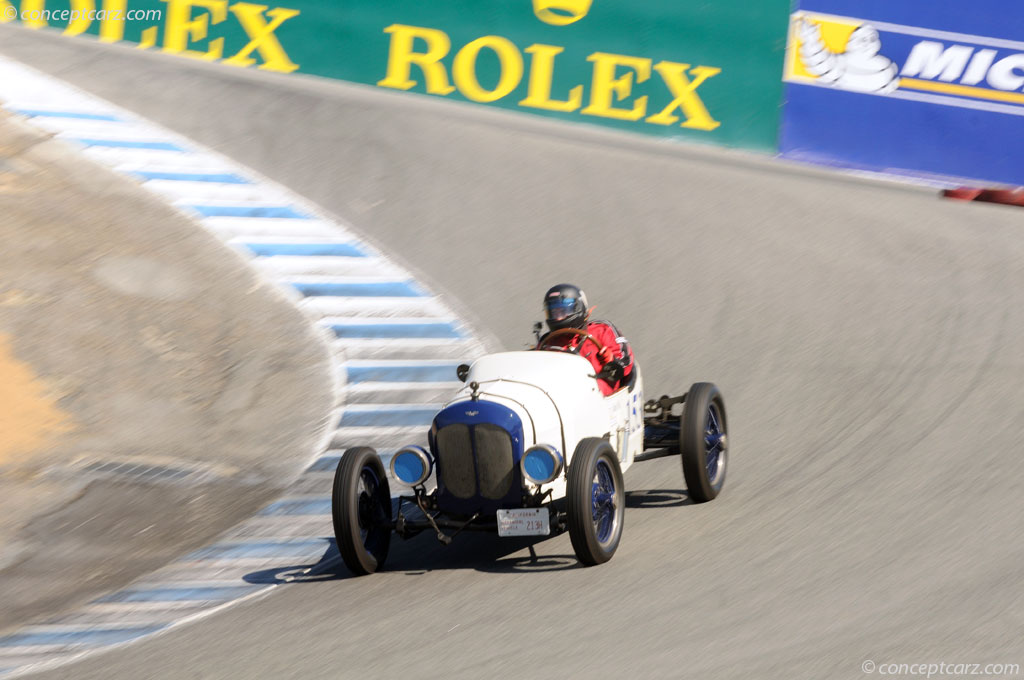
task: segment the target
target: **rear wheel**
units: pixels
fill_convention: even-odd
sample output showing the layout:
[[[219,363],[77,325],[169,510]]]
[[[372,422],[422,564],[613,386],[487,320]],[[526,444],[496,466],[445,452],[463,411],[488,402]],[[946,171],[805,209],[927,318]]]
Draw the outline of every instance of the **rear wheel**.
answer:
[[[573,548],[580,562],[588,566],[607,562],[615,553],[621,538],[625,507],[623,478],[618,459],[611,445],[605,439],[589,438],[581,441],[575,451],[567,472],[567,522]]]
[[[683,471],[689,497],[697,504],[715,499],[724,485],[728,455],[727,423],[723,398],[716,386],[710,383],[695,383],[687,393],[682,415],[679,440]]]
[[[383,465],[373,448],[358,447],[346,450],[339,462],[335,477],[332,496],[332,515],[335,535],[339,551],[347,567],[356,575],[363,575],[375,572],[383,566],[389,551],[391,528],[391,503],[389,487]]]

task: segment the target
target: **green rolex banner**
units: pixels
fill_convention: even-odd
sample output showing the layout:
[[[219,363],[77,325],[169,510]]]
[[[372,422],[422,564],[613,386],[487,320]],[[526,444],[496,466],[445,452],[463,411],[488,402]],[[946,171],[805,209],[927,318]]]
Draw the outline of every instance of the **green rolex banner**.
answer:
[[[132,41],[140,46],[233,66],[309,74],[488,105],[656,135],[776,152],[789,0],[719,0],[505,0],[284,0],[286,7],[221,0],[0,0],[0,21],[15,20],[33,28],[52,27],[73,35],[90,33],[107,42]]]

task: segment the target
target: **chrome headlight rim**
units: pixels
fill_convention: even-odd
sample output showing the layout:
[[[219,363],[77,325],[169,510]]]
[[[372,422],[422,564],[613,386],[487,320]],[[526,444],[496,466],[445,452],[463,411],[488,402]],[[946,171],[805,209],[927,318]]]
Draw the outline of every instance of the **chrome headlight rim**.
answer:
[[[414,487],[423,483],[429,478],[433,471],[434,462],[432,457],[422,446],[405,446],[394,453],[389,462],[389,470],[392,478],[404,485],[410,487]],[[412,454],[419,460],[422,466],[422,474],[414,479],[416,481],[408,481],[399,476],[396,466],[402,456],[407,456]]]
[[[557,479],[561,474],[564,468],[564,459],[560,452],[553,446],[545,444],[537,444],[527,448],[520,460],[520,469],[523,479],[532,484],[539,486],[550,483]],[[532,453],[536,453],[541,452],[547,456],[551,462],[549,473],[542,477],[535,477],[528,472],[527,467],[528,456]]]

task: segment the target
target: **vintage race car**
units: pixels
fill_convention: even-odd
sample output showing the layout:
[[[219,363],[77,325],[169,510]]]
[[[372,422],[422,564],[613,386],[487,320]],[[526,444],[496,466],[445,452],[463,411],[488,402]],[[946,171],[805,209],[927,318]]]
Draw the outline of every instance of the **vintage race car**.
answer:
[[[695,502],[711,501],[724,486],[728,450],[726,413],[722,395],[712,383],[695,383],[685,395],[644,402],[642,378],[637,365],[620,389],[605,397],[600,390],[590,361],[574,353],[556,351],[516,351],[490,354],[457,369],[465,385],[435,416],[428,435],[429,448],[406,446],[390,457],[390,477],[406,489],[394,509],[385,465],[372,447],[349,448],[339,460],[332,493],[333,524],[339,550],[348,568],[356,574],[370,574],[385,564],[392,532],[405,539],[429,529],[446,545],[461,531],[490,531],[502,536],[547,535],[568,531],[576,556],[585,566],[608,562],[620,543],[625,505],[623,473],[633,462],[679,454],[688,495]]]

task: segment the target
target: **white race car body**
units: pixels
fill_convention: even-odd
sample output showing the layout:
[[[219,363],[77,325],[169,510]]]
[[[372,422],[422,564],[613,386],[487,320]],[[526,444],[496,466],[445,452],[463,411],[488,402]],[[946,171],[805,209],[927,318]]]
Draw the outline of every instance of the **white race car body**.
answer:
[[[644,449],[644,417],[641,375],[635,366],[629,383],[607,397],[603,395],[594,376],[595,369],[587,359],[571,353],[552,351],[515,351],[487,355],[473,363],[466,377],[466,385],[439,413],[431,432],[431,448],[437,463],[442,505],[464,512],[489,509],[494,506],[515,507],[521,502],[522,492],[537,492],[537,487],[519,473],[518,464],[524,452],[536,445],[547,444],[559,451],[567,467],[579,442],[586,438],[606,438],[616,452],[621,468],[624,472]],[[476,447],[479,486],[470,497],[472,475],[468,469],[473,463],[470,456],[449,455],[444,436],[438,437],[439,430],[452,425],[474,430],[478,424],[490,424],[508,431],[513,445],[502,455],[494,448],[486,452]],[[564,473],[539,489],[542,493],[550,490],[552,499],[562,498],[566,492],[566,479]],[[452,483],[460,465],[465,467],[466,484]],[[494,473],[495,483],[488,492],[483,475]],[[480,462],[482,456],[492,457],[496,470]],[[508,427],[510,420],[521,424],[521,439],[515,426]],[[515,414],[515,419],[506,418],[505,409]]]

